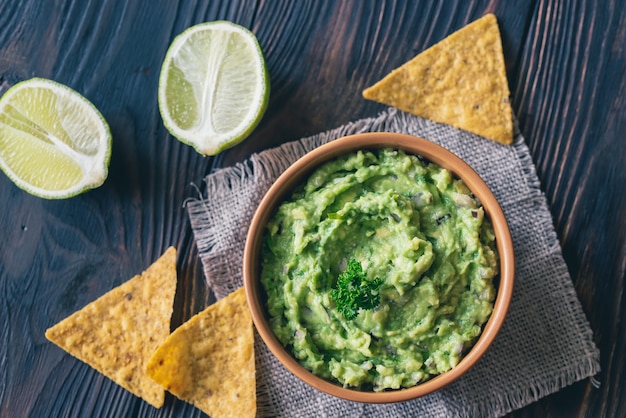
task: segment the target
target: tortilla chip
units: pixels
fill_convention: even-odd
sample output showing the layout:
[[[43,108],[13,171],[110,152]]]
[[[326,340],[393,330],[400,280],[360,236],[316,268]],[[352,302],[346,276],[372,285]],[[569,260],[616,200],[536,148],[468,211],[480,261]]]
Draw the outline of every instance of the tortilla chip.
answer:
[[[253,325],[244,292],[241,288],[196,315],[176,329],[170,336],[156,351],[148,363],[147,374],[169,391],[181,399],[192,404],[212,417],[254,417],[256,413],[256,388]]]
[[[132,393],[158,408],[164,404],[164,389],[145,374],[145,368],[148,360],[154,351],[169,335],[177,277],[176,272],[176,249],[171,247],[142,274],[133,278],[112,290],[47,330],[45,335],[51,341],[73,356],[86,363]]]
[[[513,140],[513,120],[512,111],[509,101],[509,91],[501,40],[496,17],[492,14],[487,14],[444,39],[393,71],[377,83],[363,91],[364,97],[434,121],[447,124],[505,144],[511,144]]]

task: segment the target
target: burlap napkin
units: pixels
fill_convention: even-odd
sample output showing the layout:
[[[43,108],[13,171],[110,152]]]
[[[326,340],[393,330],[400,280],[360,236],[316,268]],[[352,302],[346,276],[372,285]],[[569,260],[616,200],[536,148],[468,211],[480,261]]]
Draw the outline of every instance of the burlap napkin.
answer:
[[[513,146],[504,146],[453,128],[390,109],[376,118],[360,120],[330,131],[256,154],[242,164],[220,170],[206,177],[206,196],[187,201],[190,219],[208,284],[220,298],[242,285],[241,271],[242,255],[248,224],[260,199],[279,174],[304,153],[324,143],[348,134],[372,131],[400,132],[422,137],[441,145],[463,158],[477,171],[491,188],[506,214],[514,241],[516,261],[516,282],[509,313],[501,331],[484,358],[457,382],[434,394],[404,403],[380,405],[361,404],[340,400],[305,386],[274,359],[260,339],[256,340],[259,415],[352,417],[363,416],[389,417],[410,416],[464,417],[501,416],[579,380],[590,377],[599,372],[599,353],[592,340],[592,333],[577,298],[559,246],[545,198],[540,189],[534,166],[522,136],[518,131]]]

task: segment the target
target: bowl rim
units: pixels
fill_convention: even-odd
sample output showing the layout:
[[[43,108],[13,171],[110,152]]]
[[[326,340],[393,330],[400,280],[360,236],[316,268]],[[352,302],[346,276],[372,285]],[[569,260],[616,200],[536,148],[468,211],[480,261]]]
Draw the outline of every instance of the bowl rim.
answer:
[[[465,374],[480,358],[493,342],[503,323],[509,307],[513,290],[515,263],[512,239],[506,218],[499,203],[486,183],[467,163],[450,151],[426,139],[406,134],[383,132],[371,132],[345,136],[322,145],[307,153],[287,168],[268,189],[254,213],[247,234],[244,249],[242,269],[245,292],[255,327],[264,342],[273,354],[290,372],[309,385],[325,393],[347,400],[366,403],[389,403],[409,400],[426,395],[444,387]],[[425,382],[409,388],[379,392],[365,391],[344,387],[317,376],[302,366],[282,345],[270,328],[265,312],[264,303],[261,299],[258,271],[261,241],[265,225],[278,204],[321,163],[360,149],[380,149],[384,148],[400,149],[410,154],[419,155],[451,172],[463,181],[479,200],[493,225],[500,262],[499,282],[493,310],[478,340],[454,368]]]

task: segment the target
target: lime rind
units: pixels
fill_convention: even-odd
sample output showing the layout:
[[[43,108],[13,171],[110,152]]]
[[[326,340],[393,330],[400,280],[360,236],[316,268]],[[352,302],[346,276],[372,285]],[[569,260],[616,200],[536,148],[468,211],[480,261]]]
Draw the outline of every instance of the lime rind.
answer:
[[[109,126],[103,116],[93,104],[77,92],[58,82],[41,78],[33,78],[11,86],[0,99],[0,168],[17,187],[35,196],[47,199],[63,199],[72,197],[102,185],[107,176],[111,153],[112,138]]]
[[[159,108],[165,127],[178,140],[193,147],[199,154],[214,155],[243,141],[258,126],[268,105],[270,88],[268,71],[263,53],[257,38],[250,30],[228,21],[214,21],[200,24],[190,27],[175,38],[167,51],[160,73],[158,99]],[[212,106],[217,99],[221,106]],[[254,86],[254,91],[249,91],[248,86]],[[213,51],[205,52],[209,47],[213,47]],[[237,78],[229,80],[224,79],[233,76]]]

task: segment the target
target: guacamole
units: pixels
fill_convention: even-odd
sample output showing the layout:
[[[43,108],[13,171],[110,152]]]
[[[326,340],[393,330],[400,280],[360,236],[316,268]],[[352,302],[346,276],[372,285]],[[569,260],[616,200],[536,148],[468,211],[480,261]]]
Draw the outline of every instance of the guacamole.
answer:
[[[267,225],[262,248],[261,281],[267,296],[267,305],[273,332],[303,366],[319,376],[347,387],[378,391],[410,387],[453,368],[476,340],[492,311],[495,294],[493,280],[499,269],[493,229],[481,206],[463,182],[446,170],[419,157],[396,150],[386,149],[375,151],[359,151],[326,163],[319,168],[278,207]],[[351,269],[361,276],[362,284],[376,283],[366,294],[375,302],[359,308],[352,315],[345,315],[345,301],[337,297]]]

